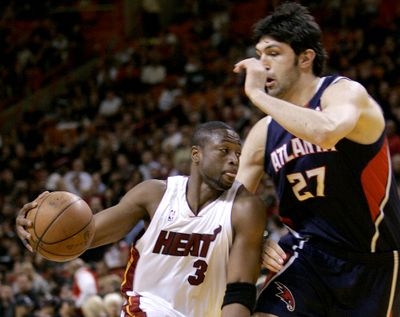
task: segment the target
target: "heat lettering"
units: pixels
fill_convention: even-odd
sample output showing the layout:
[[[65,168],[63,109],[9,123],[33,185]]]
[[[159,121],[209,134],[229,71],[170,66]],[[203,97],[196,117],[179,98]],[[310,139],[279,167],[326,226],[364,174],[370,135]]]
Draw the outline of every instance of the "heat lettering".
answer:
[[[193,233],[191,234],[176,232],[162,230],[159,235],[156,242],[152,252],[160,254],[176,256],[187,256],[189,255],[197,257],[201,257],[205,258],[207,255],[211,244],[216,238],[223,228],[220,226],[214,230],[213,234],[205,234]]]

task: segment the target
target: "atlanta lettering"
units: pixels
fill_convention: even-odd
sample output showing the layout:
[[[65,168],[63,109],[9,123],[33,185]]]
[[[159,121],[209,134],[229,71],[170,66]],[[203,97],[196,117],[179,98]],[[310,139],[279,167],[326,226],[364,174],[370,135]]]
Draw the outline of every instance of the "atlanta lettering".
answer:
[[[192,234],[169,231],[162,230],[159,235],[156,242],[152,252],[158,254],[170,255],[175,256],[187,256],[189,255],[197,257],[201,257],[206,258],[211,242],[213,242],[221,231],[222,227],[221,225],[214,229],[213,234],[209,234],[191,233]]]
[[[284,144],[278,148],[273,151],[270,155],[271,161],[274,168],[275,172],[277,172],[287,163],[294,159],[305,155],[323,152],[337,151],[335,147],[328,149],[323,149],[319,146],[298,138],[291,139],[289,144]]]

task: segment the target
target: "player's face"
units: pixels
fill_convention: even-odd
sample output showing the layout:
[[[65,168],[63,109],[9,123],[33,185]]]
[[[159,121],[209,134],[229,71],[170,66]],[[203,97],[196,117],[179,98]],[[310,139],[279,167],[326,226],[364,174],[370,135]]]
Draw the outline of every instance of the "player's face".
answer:
[[[300,77],[300,71],[298,67],[297,57],[291,47],[285,43],[277,41],[270,37],[264,35],[256,45],[256,51],[262,64],[265,66],[267,73],[266,88],[269,95],[283,99],[284,99],[290,95],[291,91]]]
[[[212,188],[219,191],[229,189],[232,185],[235,179],[237,173],[241,151],[241,142],[239,136],[234,131],[222,129],[220,130],[216,130],[214,134],[210,137],[206,145],[201,150],[201,159],[199,163],[199,171],[205,183],[207,183]]]

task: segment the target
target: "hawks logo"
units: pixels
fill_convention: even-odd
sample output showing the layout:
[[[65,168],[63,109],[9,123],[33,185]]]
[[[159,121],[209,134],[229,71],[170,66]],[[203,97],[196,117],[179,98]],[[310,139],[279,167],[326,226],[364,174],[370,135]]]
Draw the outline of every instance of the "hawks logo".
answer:
[[[279,298],[286,304],[287,309],[291,312],[293,312],[295,309],[295,301],[293,296],[291,292],[286,286],[279,282],[274,282],[276,285],[279,292],[275,295]]]

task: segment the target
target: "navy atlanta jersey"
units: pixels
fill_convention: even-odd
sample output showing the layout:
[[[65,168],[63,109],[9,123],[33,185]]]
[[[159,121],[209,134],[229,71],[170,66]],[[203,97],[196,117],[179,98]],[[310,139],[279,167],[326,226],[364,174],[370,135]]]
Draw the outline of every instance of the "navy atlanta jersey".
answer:
[[[332,149],[324,149],[296,137],[288,132],[275,121],[271,119],[267,129],[267,139],[265,157],[265,170],[272,178],[275,184],[280,202],[280,213],[282,217],[289,218],[294,225],[293,229],[303,236],[310,236],[325,242],[338,243],[347,249],[362,252],[379,252],[400,249],[400,203],[394,178],[392,172],[387,139],[384,132],[374,144],[362,145],[343,138]],[[316,93],[306,106],[320,112],[320,99],[323,92],[327,87],[343,77],[329,76],[321,79]]]

